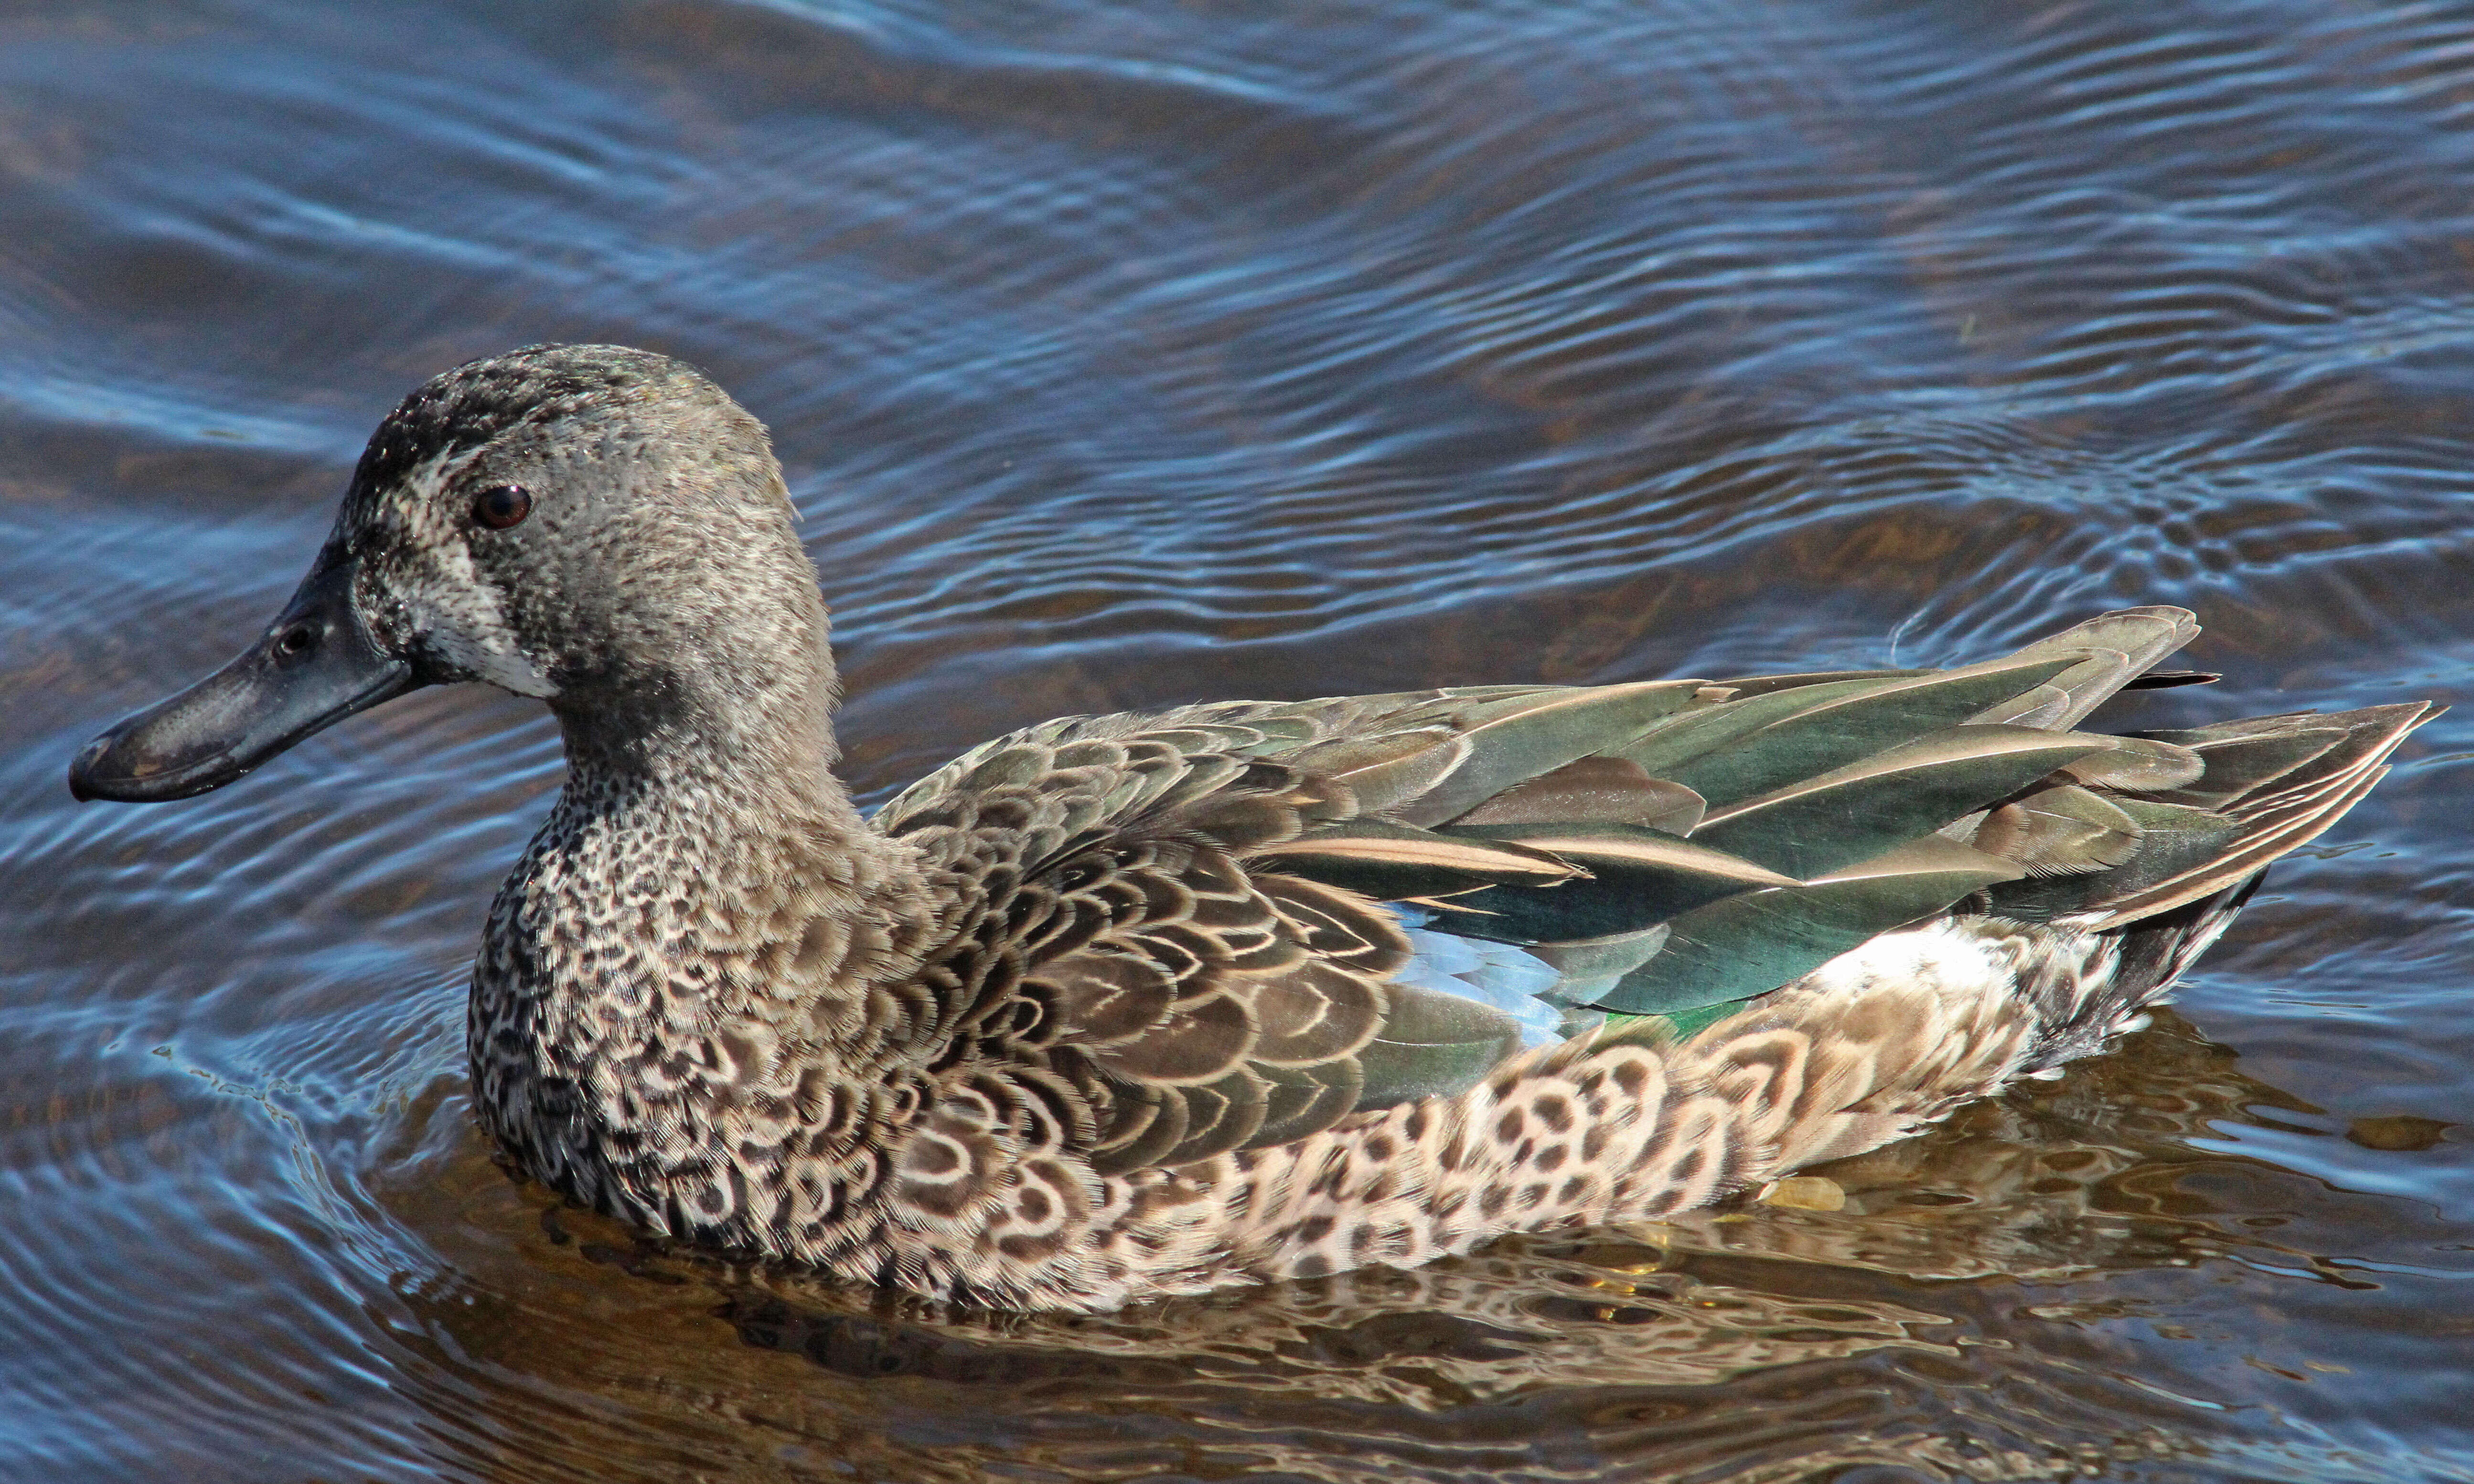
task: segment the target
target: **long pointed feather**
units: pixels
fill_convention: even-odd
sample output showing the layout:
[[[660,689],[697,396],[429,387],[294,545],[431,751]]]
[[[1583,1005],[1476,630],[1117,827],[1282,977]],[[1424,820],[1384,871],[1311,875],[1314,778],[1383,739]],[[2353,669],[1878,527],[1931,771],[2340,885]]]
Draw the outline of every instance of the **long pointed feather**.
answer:
[[[2112,746],[2065,766],[2062,769],[2082,785],[2143,791],[2176,788],[2200,778],[2206,764],[2189,749],[2143,738],[2122,737],[2109,739]]]
[[[1799,877],[1809,878],[1856,863],[1929,833],[2110,744],[2108,739],[1996,726],[1959,726],[1708,815],[1693,839]]]
[[[1724,748],[1771,722],[1834,699],[1863,694],[1885,683],[1866,676],[1853,679],[1828,680],[1768,693],[1735,695],[1721,687],[1719,699],[1706,700],[1681,712],[1636,740],[1599,749],[1606,755],[1632,761],[1653,777],[1670,777],[1690,763]]]
[[[1791,888],[1721,901],[1679,917],[1664,948],[1592,1003],[1615,1012],[1667,1014],[1758,994],[1785,984],[1872,937],[1942,910],[1968,892],[2018,876],[2017,866],[1947,840],[1929,836],[1831,876]]]
[[[1464,738],[1470,751],[1467,759],[1426,792],[1395,807],[1395,817],[1413,825],[1436,824],[1463,814],[1510,788],[1581,758],[1616,746],[1689,702],[1698,681],[1662,681],[1574,690],[1477,704],[1469,709]]]
[[[1452,918],[1449,929],[1462,934],[1521,944],[1614,936],[1643,930],[1660,921],[1728,896],[1794,884],[1793,879],[1734,856],[1656,832],[1621,826],[1494,826],[1471,828],[1469,835],[1541,850],[1587,868],[1589,875],[1545,889],[1495,887],[1453,898],[1453,905],[1470,910],[1470,916]]]
[[[1350,788],[1362,814],[1375,814],[1428,791],[1468,759],[1472,748],[1467,740],[1442,725],[1408,728],[1372,737],[1345,737],[1290,753],[1282,760],[1306,772],[1327,776]]]
[[[1723,747],[1664,766],[1660,775],[1697,791],[1718,808],[1849,764],[1966,719],[2007,697],[2030,693],[2075,662],[2068,658],[2046,657],[1888,681],[1850,693],[1822,696],[1801,710],[1770,721]],[[1800,693],[1811,696],[1823,687]]]
[[[1497,794],[1451,822],[1456,825],[1555,823],[1616,823],[1657,829],[1680,836],[1687,834],[1706,813],[1707,800],[1686,786],[1649,777],[1637,764],[1618,758],[1584,757]]]
[[[2199,632],[2195,614],[2179,607],[2158,605],[2110,612],[2026,646],[2011,657],[2018,660],[2073,654],[2083,656],[2081,666],[2055,678],[2055,684],[2071,694],[2070,705],[2057,717],[2045,724],[2058,730],[2071,727],[2134,677],[2190,643]]]
[[[1451,836],[1363,819],[1298,839],[1258,847],[1246,857],[1251,864],[1324,882],[1382,899],[1454,893],[1503,882],[1545,887],[1581,875],[1583,870],[1535,847]]]
[[[1731,678],[1714,683],[1735,693],[1736,698],[1747,698],[1781,691],[1845,682],[1895,680],[1933,675],[1942,671],[1923,669],[1793,673],[1789,674]]]

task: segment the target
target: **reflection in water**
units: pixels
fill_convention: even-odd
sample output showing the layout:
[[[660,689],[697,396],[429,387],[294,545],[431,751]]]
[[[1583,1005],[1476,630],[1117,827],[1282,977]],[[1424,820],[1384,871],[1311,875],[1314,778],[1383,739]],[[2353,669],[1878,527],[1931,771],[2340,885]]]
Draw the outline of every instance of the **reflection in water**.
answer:
[[[1474,1256],[1410,1273],[1372,1271],[1096,1317],[967,1313],[662,1248],[497,1178],[471,1155],[464,1218],[498,1228],[512,1267],[503,1288],[525,1301],[480,1306],[450,1291],[427,1307],[464,1364],[578,1397],[627,1399],[624,1413],[572,1423],[561,1448],[642,1450],[673,1434],[713,1477],[765,1477],[782,1457],[832,1458],[909,1478],[931,1448],[929,1477],[980,1478],[1007,1466],[1085,1478],[1270,1469],[1311,1478],[1354,1477],[1376,1457],[1412,1459],[1442,1475],[1497,1470],[1651,1478],[1874,1464],[1973,1476],[2039,1476],[2135,1461],[2201,1477],[2252,1445],[2236,1419],[2253,1398],[2218,1373],[2216,1354],[2174,1355],[2173,1285],[2139,1281],[2179,1268],[2244,1284],[2246,1273],[2305,1274],[2342,1291],[2378,1286],[2291,1244],[2206,1189],[2274,1181],[2274,1174],[2189,1152],[2219,1121],[2295,1101],[2247,1079],[2170,1012],[2117,1058],[2077,1066],[2063,1083],[1978,1107],[1924,1138],[1824,1170],[1850,1192],[1846,1210],[1828,1214],[1746,1206],[1649,1229],[1503,1242]],[[2366,1464],[2345,1449],[2281,1443],[2289,1466],[2350,1474]],[[2375,1202],[2352,1200],[2349,1220],[2379,1221]],[[539,1462],[526,1453],[501,1461],[515,1477]],[[672,1374],[681,1354],[696,1356],[692,1379]],[[434,1176],[406,1193],[435,1196]]]
[[[1471,1477],[2465,1478],[2474,1209],[2464,722],[2444,718],[2341,829],[2284,866],[2170,1014],[2121,1051],[1826,1174],[1842,1209],[1749,1204],[1667,1227],[1505,1243],[1465,1260],[1078,1321],[951,1315],[658,1250],[508,1181],[471,1129],[462,1088],[463,976],[483,909],[559,777],[539,710],[481,692],[427,692],[321,738],[232,790],[170,810],[73,808],[60,771],[94,726],[222,661],[302,571],[375,417],[441,366],[532,339],[619,339],[701,363],[774,427],[844,644],[850,763],[870,796],[1023,721],[1201,698],[1962,662],[2125,603],[2192,605],[2219,688],[2134,698],[2125,726],[2452,693],[2474,651],[2474,24],[2447,6],[1471,5],[1032,0],[371,6],[328,0],[64,2],[0,21],[0,1477],[34,1480]]]

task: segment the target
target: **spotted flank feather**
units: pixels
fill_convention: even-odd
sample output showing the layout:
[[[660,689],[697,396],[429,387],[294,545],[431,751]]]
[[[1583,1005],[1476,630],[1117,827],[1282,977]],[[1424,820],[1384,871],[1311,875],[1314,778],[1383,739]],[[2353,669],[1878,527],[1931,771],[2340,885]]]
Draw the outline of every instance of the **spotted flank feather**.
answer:
[[[1494,686],[1055,719],[980,745],[861,817],[835,778],[825,618],[764,431],[708,380],[666,358],[607,347],[542,347],[457,369],[416,393],[379,429],[297,608],[351,643],[278,672],[258,653],[98,740],[73,776],[85,795],[159,800],[217,786],[302,735],[249,715],[337,717],[422,682],[483,678],[547,700],[562,723],[570,773],[556,806],[493,907],[473,985],[469,1039],[479,1121],[532,1178],[650,1231],[968,1303],[1082,1310],[1373,1263],[1414,1265],[1510,1231],[1663,1216],[1906,1135],[1969,1099],[2100,1049],[2215,939],[2270,863],[2330,828],[2377,780],[2426,705],[2278,716],[2122,736],[2080,727],[2116,692],[2209,679],[2153,669],[2198,632],[2180,608],[2130,608],[1975,666],[1566,686]],[[538,515],[475,523],[475,494],[513,486]]]

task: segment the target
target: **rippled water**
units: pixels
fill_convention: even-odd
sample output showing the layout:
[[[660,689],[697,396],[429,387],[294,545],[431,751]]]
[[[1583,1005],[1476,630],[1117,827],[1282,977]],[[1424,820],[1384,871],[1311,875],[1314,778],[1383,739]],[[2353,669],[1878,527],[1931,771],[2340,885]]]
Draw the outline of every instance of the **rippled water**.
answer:
[[[702,363],[774,427],[838,622],[855,780],[874,797],[987,734],[1051,715],[1212,697],[1973,660],[2113,603],[2184,602],[2211,625],[2191,657],[2226,682],[2140,701],[2152,722],[2460,693],[2474,617],[2474,13],[2436,5],[1407,0],[506,5],[49,0],[0,21],[0,1476],[31,1480],[1490,1478],[2474,1479],[2472,711],[2426,728],[2384,788],[2271,884],[2160,1022],[2106,1058],[1830,1173],[1851,1192],[1842,1213],[1762,1208],[1086,1321],[960,1318],[638,1245],[501,1176],[467,1117],[461,983],[485,902],[558,781],[553,734],[534,706],[477,690],[424,693],[321,738],[229,791],[159,809],[71,805],[62,767],[99,724],[219,663],[289,592],[372,422],[414,382],[456,360],[535,339],[620,339]]]

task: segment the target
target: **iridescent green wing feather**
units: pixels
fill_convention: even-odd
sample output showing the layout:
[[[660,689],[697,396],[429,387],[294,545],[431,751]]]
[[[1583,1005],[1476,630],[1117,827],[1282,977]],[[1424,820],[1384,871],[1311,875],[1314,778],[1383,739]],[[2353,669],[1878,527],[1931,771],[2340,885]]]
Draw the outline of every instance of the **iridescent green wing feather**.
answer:
[[[1539,999],[1572,1010],[1663,1016],[1686,1030],[1795,979],[1873,937],[1964,906],[2117,927],[2222,888],[2327,825],[2358,797],[2421,708],[2239,722],[2194,732],[2118,739],[2068,729],[2196,631],[2181,609],[2112,613],[2001,660],[1948,672],[1899,670],[1581,688],[1497,687],[1282,703],[1235,703],[1048,723],[977,749],[890,802],[879,818],[956,871],[958,900],[981,903],[938,974],[968,1054],[1005,1058],[1056,1081],[1108,1167],[1171,1164],[1304,1135],[1356,1109],[1468,1086],[1521,1045],[1523,1018],[1420,959],[1434,933],[1500,944],[1538,972]]]

